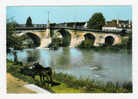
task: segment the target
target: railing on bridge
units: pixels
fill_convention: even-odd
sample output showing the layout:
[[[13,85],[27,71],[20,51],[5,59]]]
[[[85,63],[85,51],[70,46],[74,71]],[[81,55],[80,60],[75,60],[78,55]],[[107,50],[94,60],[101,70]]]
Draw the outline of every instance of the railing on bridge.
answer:
[[[105,33],[112,33],[117,34],[126,35],[130,33],[131,32],[125,31],[127,30],[119,31],[111,31],[103,30],[91,29],[85,28],[81,26],[72,27],[66,26],[51,26],[50,29],[69,29],[79,31],[86,31],[93,32],[97,32],[102,33],[100,32]],[[38,30],[42,31],[47,29],[47,27],[16,27],[16,30]]]

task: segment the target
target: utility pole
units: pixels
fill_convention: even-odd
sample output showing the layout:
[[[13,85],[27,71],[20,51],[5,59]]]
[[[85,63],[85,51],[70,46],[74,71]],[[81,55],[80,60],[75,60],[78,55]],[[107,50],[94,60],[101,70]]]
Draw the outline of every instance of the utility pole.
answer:
[[[48,39],[51,35],[50,34],[50,22],[49,17],[50,19],[49,14],[50,14],[48,10],[48,20],[47,31],[46,29],[47,33],[47,34]]]
[[[49,10],[48,12],[48,28],[50,28],[50,24],[49,17]]]

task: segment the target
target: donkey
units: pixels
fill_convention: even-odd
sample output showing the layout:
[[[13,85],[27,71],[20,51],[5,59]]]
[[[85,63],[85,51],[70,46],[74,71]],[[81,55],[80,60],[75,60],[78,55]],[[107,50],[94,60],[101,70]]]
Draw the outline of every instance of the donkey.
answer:
[[[39,75],[40,77],[40,81],[42,85],[44,85],[42,84],[46,81],[45,78],[46,78],[48,83],[51,83],[51,86],[53,82],[52,75],[52,68],[50,67],[46,67],[44,68],[41,64],[40,66],[39,62],[35,62],[37,63],[34,63],[32,67],[29,68],[34,72],[32,76],[35,80],[35,75]]]

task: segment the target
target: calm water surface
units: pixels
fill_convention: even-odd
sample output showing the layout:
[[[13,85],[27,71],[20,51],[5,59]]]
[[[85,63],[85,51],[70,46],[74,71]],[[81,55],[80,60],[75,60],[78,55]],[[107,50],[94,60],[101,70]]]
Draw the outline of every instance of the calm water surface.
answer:
[[[69,74],[77,77],[78,78],[86,78],[103,81],[105,82],[110,81],[114,82],[118,81],[121,82],[128,81],[132,81],[132,55],[124,52],[103,52],[91,50],[82,50],[74,48],[61,48],[55,51],[54,51],[46,49],[27,49],[22,51],[18,51],[18,55],[19,61],[27,62],[29,61],[30,62],[39,61],[44,67],[51,66],[56,72],[60,72]],[[10,53],[10,55],[8,55],[8,58],[13,59],[13,57]]]

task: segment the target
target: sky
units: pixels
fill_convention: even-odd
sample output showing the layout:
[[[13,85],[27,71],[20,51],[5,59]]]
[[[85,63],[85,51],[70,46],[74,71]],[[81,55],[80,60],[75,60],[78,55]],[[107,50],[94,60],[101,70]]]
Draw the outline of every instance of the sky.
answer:
[[[7,7],[7,19],[13,18],[17,23],[21,24],[25,24],[26,22],[27,17],[29,17],[29,15],[32,19],[32,23],[35,24],[47,24],[48,20],[48,11],[49,13],[49,18],[51,23],[55,23],[72,22],[77,22],[88,21],[94,13],[99,12],[101,12],[104,16],[106,20],[106,21],[110,21],[114,19],[127,20],[132,20],[132,7],[130,6],[11,6]]]

